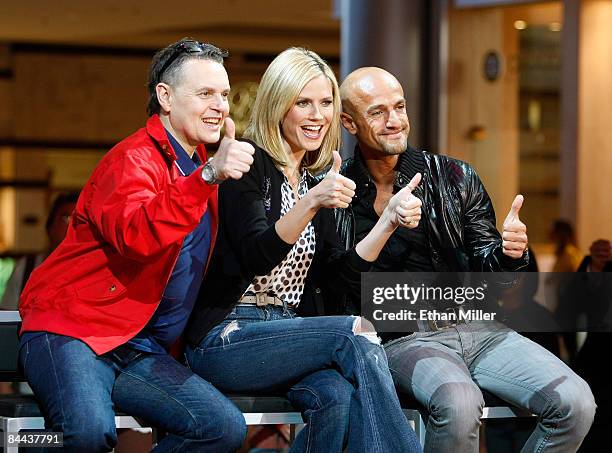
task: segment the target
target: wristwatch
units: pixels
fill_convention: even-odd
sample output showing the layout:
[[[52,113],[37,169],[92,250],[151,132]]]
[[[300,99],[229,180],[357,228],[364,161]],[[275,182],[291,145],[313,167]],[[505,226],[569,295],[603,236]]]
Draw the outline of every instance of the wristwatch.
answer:
[[[210,158],[203,167],[201,174],[203,180],[208,184],[217,184],[220,182],[217,178],[218,174],[216,168],[211,164],[213,159],[214,158]]]

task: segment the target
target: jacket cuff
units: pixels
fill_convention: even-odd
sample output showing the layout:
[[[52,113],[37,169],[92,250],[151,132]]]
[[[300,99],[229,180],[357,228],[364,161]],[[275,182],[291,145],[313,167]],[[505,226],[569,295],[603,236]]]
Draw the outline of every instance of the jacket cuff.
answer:
[[[512,258],[503,254],[503,250],[501,253],[500,262],[501,267],[503,271],[517,271],[525,267],[529,264],[530,258],[528,249],[524,252],[523,256],[517,259]]]
[[[278,234],[273,223],[258,239],[261,245],[261,249],[266,255],[268,260],[276,266],[288,255],[294,244],[287,244]]]
[[[201,205],[203,197],[207,201],[211,194],[218,190],[218,185],[212,185],[205,182],[201,175],[203,166],[200,166],[188,176],[182,180],[184,187],[186,188],[183,201],[186,203],[192,203],[195,205]]]
[[[346,265],[352,269],[358,272],[368,272],[372,267],[373,263],[365,260],[358,255],[355,248],[351,248],[347,253],[346,261]]]

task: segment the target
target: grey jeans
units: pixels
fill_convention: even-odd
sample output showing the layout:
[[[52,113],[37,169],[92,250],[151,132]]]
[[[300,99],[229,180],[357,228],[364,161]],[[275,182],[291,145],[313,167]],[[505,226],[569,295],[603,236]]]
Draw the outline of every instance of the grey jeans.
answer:
[[[399,392],[410,395],[425,407],[429,413],[424,452],[477,453],[479,448],[478,433],[484,403],[481,388],[512,404],[529,410],[539,417],[537,426],[523,448],[522,452],[573,452],[577,450],[592,424],[596,405],[588,384],[558,358],[542,347],[497,322],[474,322],[433,332],[417,332],[389,343],[385,347],[392,376]]]

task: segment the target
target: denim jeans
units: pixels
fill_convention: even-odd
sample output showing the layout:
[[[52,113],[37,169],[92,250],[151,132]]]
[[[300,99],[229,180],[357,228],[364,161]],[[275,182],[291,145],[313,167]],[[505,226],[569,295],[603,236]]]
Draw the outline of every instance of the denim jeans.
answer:
[[[238,305],[224,321],[210,331],[197,347],[186,348],[188,361],[193,370],[223,391],[240,393],[285,394],[302,412],[307,424],[297,437],[291,452],[342,452],[345,446],[352,453],[382,453],[417,452],[421,449],[401,410],[389,371],[384,349],[370,338],[353,331],[360,318],[350,317],[329,317],[295,318],[292,310],[276,306],[261,307]]]
[[[145,420],[168,433],[153,451],[158,452],[199,452],[203,451],[226,452],[233,451],[240,447],[246,434],[246,425],[241,412],[223,395],[210,384],[167,355],[142,353],[123,346],[98,357],[83,341],[60,335],[48,333],[29,340],[20,350],[20,359],[27,378],[43,410],[47,428],[64,434],[64,452],[109,452],[117,442],[114,415],[115,408]]]
[[[418,332],[385,345],[392,374],[399,392],[411,395],[429,411],[424,451],[431,452],[475,453],[479,451],[478,430],[484,403],[481,388],[516,406],[527,409],[538,416],[537,426],[523,447],[522,452],[571,452],[577,450],[592,424],[596,406],[588,384],[558,358],[540,346],[499,323],[487,322],[474,322],[433,332]]]

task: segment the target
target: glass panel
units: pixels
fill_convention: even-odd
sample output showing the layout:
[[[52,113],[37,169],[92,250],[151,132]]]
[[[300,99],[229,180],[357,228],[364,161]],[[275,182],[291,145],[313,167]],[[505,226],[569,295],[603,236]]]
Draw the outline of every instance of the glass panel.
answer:
[[[547,242],[550,225],[559,216],[560,154],[560,112],[561,42],[560,24],[555,22],[547,24],[531,24],[527,23],[518,23],[519,43],[519,124],[520,174],[519,189],[529,202],[524,205],[524,219],[529,226],[530,242]]]

